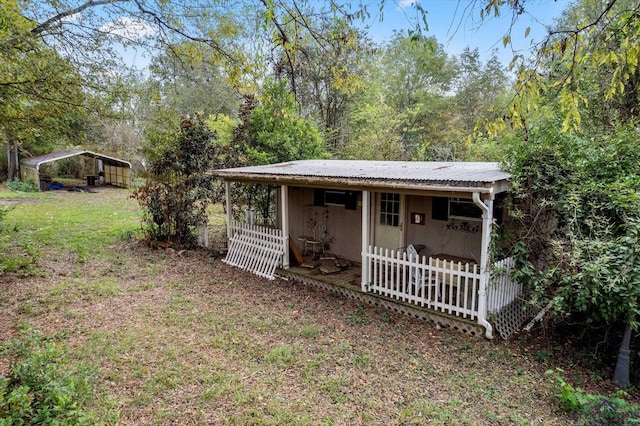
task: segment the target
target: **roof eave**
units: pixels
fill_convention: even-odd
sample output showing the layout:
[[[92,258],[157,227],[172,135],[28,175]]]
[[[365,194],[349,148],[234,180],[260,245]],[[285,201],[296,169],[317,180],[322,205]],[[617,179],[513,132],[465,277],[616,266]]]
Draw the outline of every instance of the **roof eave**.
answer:
[[[279,184],[277,185],[316,186],[346,187],[360,189],[384,189],[420,191],[471,193],[475,192],[493,194],[506,191],[508,187],[508,179],[490,182],[478,182],[478,185],[459,184],[457,185],[451,182],[433,183],[414,181],[398,181],[382,179],[361,179],[292,175],[283,175],[252,173],[241,173],[226,171],[214,171],[211,175],[230,181]]]

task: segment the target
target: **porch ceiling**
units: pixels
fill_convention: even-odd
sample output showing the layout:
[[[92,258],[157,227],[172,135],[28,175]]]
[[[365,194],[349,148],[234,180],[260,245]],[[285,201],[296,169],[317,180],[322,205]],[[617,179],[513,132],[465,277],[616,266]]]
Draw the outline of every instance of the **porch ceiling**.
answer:
[[[312,186],[333,186],[337,187],[394,189],[463,192],[488,192],[497,193],[507,190],[510,174],[502,170],[499,163],[489,162],[414,162],[347,160],[302,160],[268,165],[215,170],[212,175],[228,180]]]

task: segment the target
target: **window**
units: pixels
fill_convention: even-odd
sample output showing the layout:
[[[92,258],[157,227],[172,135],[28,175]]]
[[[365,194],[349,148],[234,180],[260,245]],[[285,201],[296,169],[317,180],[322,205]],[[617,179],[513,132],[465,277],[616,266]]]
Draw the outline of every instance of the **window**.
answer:
[[[457,198],[449,198],[449,217],[452,218],[475,219],[482,219],[482,210],[471,199]]]
[[[338,205],[345,206],[346,193],[345,191],[327,190],[324,193],[324,205]]]
[[[380,200],[380,224],[390,226],[399,226],[400,220],[400,194],[388,193],[381,193]]]
[[[344,191],[340,190],[314,189],[314,206],[324,207],[325,206],[343,206],[348,210],[357,210],[359,191]]]

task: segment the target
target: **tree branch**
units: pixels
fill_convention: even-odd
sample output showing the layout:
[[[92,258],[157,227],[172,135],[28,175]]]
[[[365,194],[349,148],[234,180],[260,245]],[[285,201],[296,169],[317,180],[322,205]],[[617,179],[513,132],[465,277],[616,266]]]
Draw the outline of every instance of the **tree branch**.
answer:
[[[73,9],[68,10],[60,13],[50,18],[44,22],[38,25],[30,31],[33,35],[38,35],[42,33],[55,23],[58,22],[67,17],[74,15],[92,7],[114,3],[119,2],[128,2],[131,0],[91,0]]]

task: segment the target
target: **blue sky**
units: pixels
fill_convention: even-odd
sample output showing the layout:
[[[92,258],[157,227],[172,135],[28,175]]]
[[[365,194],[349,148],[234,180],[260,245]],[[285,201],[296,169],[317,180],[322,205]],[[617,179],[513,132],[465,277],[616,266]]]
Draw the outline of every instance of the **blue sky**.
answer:
[[[458,55],[467,47],[479,49],[482,60],[486,61],[490,57],[492,50],[497,49],[498,57],[505,66],[512,58],[515,50],[520,54],[530,55],[532,43],[539,42],[544,38],[548,26],[552,24],[570,4],[570,0],[525,0],[526,12],[519,17],[511,32],[512,46],[503,47],[502,39],[507,32],[511,23],[511,12],[505,9],[501,17],[487,17],[483,23],[480,19],[479,6],[484,0],[387,0],[381,17],[379,10],[380,0],[360,0],[369,7],[371,17],[365,24],[370,25],[369,35],[376,42],[388,41],[396,31],[414,27],[418,16],[414,6],[414,2],[419,2],[420,6],[427,11],[428,30],[424,35],[436,37],[449,55]],[[149,59],[131,50],[123,52],[127,64],[145,68]],[[127,28],[118,32],[127,31],[146,33],[149,27],[141,24],[136,25],[129,21],[121,20],[119,24]],[[526,27],[530,28],[529,36],[524,38]],[[355,5],[358,0],[344,0]]]
[[[486,60],[494,49],[498,49],[498,58],[507,65],[513,56],[513,49],[527,55],[533,42],[540,42],[547,33],[547,27],[552,24],[571,3],[569,0],[527,0],[525,4],[526,12],[519,17],[511,33],[513,47],[503,48],[502,39],[507,32],[511,23],[511,13],[507,10],[498,18],[492,17],[481,23],[478,5],[471,11],[467,10],[474,0],[418,0],[422,8],[428,11],[427,18],[428,27],[427,36],[435,36],[449,54],[460,54],[465,47],[478,48],[482,58]],[[393,34],[393,30],[411,28],[416,18],[416,10],[412,8],[413,0],[388,0],[383,11],[383,19],[381,23],[378,14],[377,0],[366,0],[372,14],[370,36],[377,42],[388,40]],[[526,27],[530,27],[529,37],[524,38]]]

